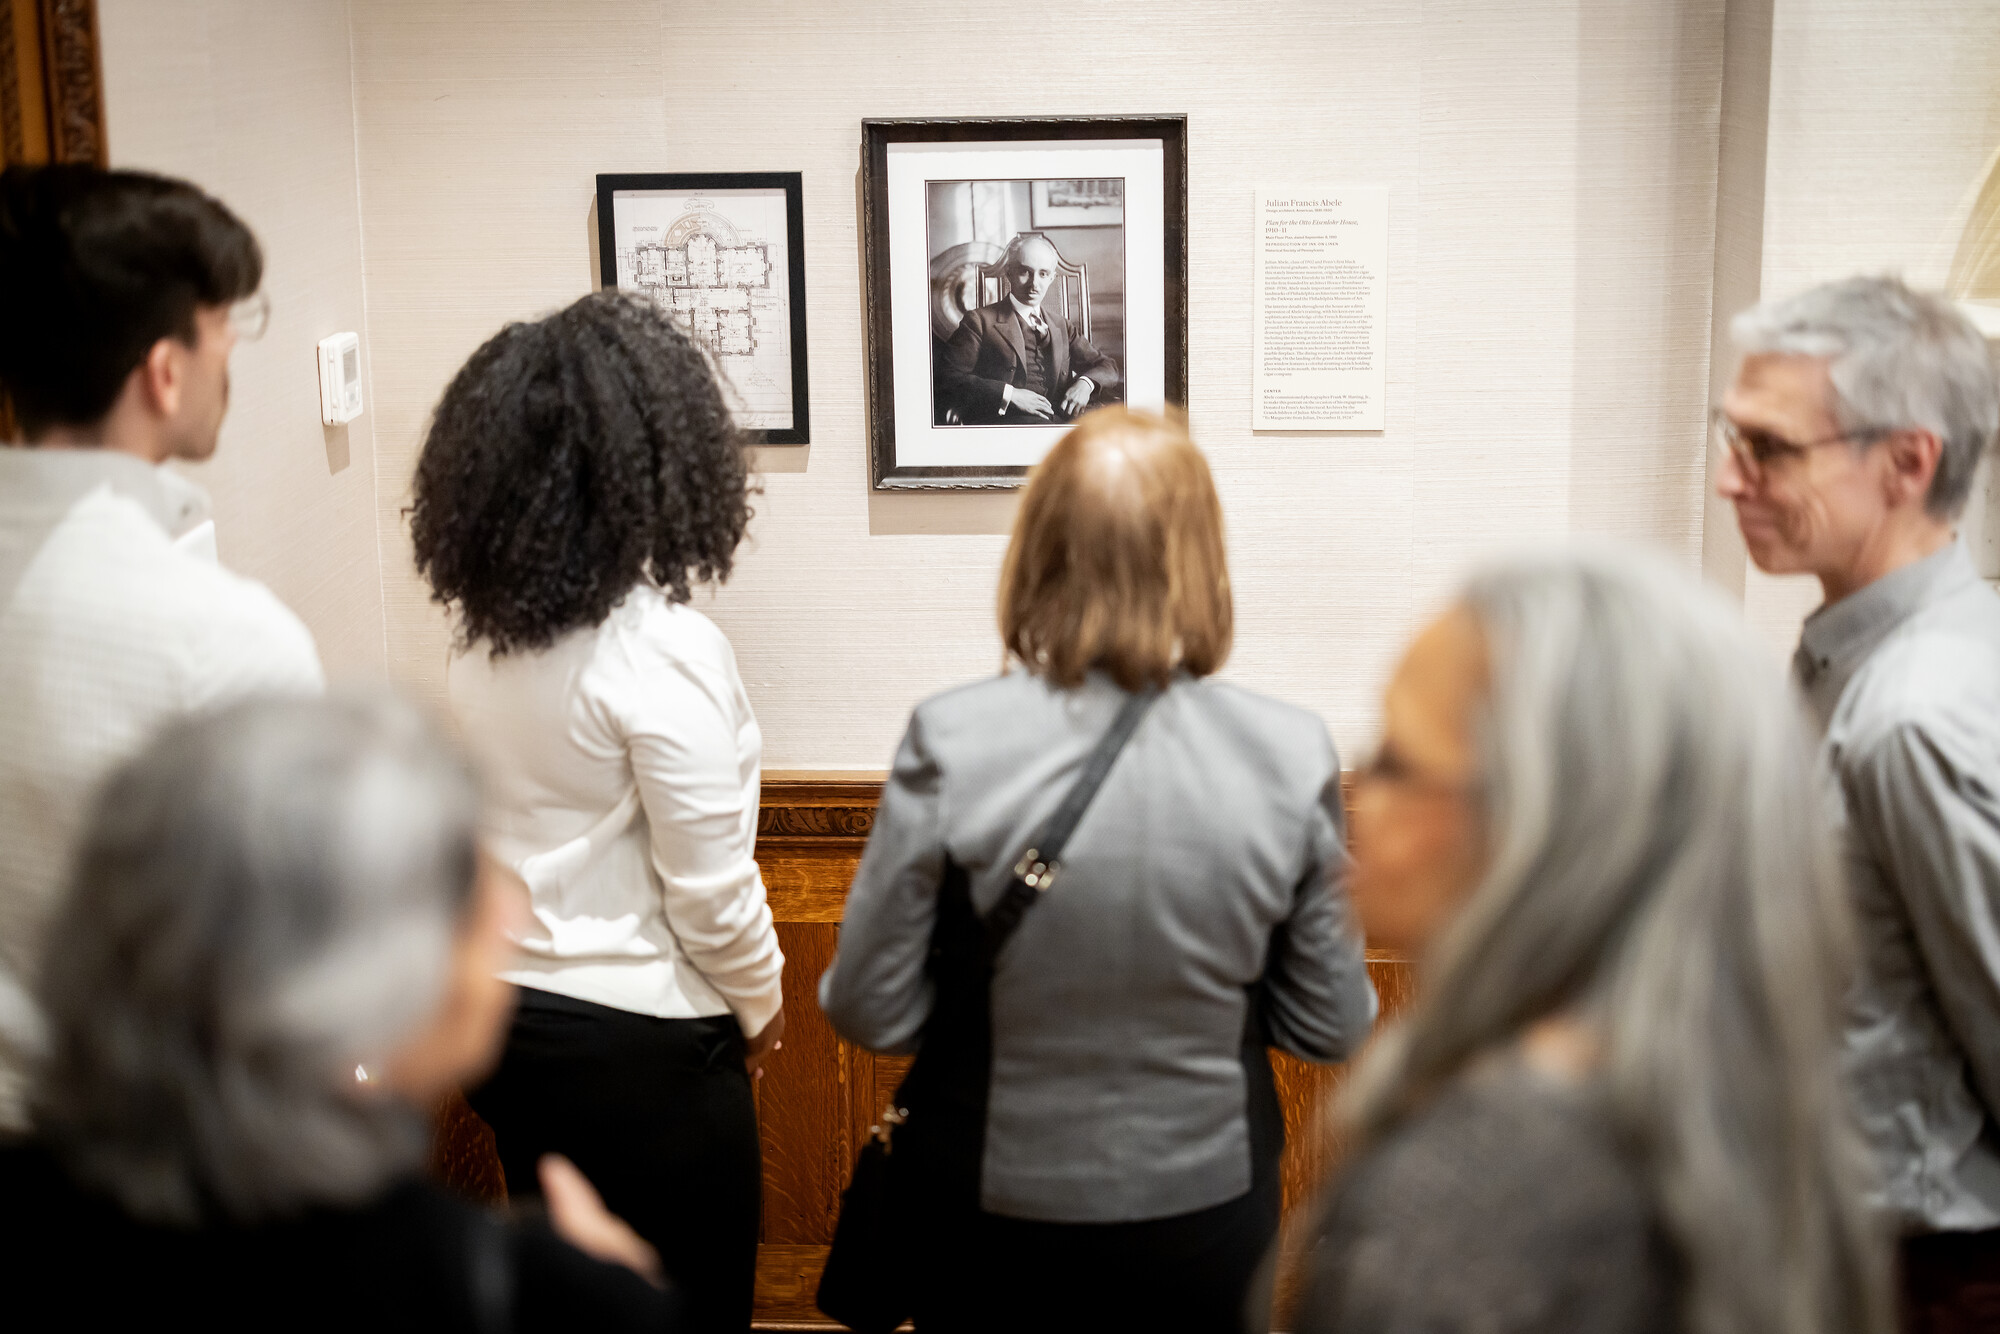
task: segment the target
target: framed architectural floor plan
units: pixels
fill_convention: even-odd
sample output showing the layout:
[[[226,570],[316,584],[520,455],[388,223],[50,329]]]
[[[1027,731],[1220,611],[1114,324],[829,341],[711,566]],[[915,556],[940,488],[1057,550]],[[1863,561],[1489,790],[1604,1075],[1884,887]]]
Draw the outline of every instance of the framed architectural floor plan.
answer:
[[[1185,404],[1187,384],[1186,117],[1046,119],[864,120],[863,201],[872,485],[878,490],[1014,488],[1080,414],[1109,401],[1148,407]]]
[[[597,176],[600,268],[602,285],[647,294],[675,316],[718,367],[740,429],[756,444],[806,444],[810,441],[800,173],[602,174]]]

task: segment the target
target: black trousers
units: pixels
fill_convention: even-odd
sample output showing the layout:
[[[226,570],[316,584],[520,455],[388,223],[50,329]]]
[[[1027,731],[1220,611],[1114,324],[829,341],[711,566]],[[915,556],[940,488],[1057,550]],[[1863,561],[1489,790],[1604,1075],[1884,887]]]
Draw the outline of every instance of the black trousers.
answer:
[[[974,1229],[973,1253],[979,1257],[980,1278],[960,1294],[964,1300],[954,1319],[918,1320],[918,1328],[1019,1334],[1023,1331],[1186,1331],[1190,1334],[1243,1334],[1251,1284],[1279,1228],[1279,1196],[1275,1180],[1223,1204],[1192,1213],[1141,1222],[1106,1224],[1041,1223],[982,1214]]]
[[[1975,1232],[1931,1233],[1904,1237],[1899,1256],[1899,1325],[1904,1334],[1967,1334],[2000,1330],[2000,1229]]]
[[[981,1212],[964,1227],[964,1240],[943,1243],[939,1276],[914,1320],[920,1334],[1101,1334],[1116,1330],[1195,1334],[1243,1334],[1253,1320],[1269,1329],[1268,1292],[1252,1293],[1280,1225],[1283,1120],[1266,1051],[1260,1041],[1244,1051],[1252,1188],[1230,1201],[1191,1213],[1135,1222],[1082,1224],[1039,1222]]]
[[[666,1272],[681,1296],[689,1330],[742,1332],[750,1323],[761,1195],[761,1152],[742,1033],[734,1018],[660,1019],[524,988],[501,1063],[490,1080],[467,1097],[475,1111],[492,1127],[511,1198],[539,1196],[536,1163],[550,1151],[568,1156],[601,1192],[607,1206],[659,1250]]]

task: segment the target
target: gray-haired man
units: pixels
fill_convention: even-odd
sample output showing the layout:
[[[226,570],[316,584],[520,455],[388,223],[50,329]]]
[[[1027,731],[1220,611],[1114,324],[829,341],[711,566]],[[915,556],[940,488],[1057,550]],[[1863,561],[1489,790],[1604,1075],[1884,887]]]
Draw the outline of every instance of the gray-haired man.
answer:
[[[2000,1309],[2000,821],[2000,597],[1982,581],[1954,531],[1978,462],[2000,428],[2000,388],[1986,343],[1952,306],[1889,279],[1853,278],[1747,311],[1732,326],[1744,358],[1716,425],[1727,451],[1718,492],[1733,503],[1750,557],[1766,572],[1817,575],[1826,601],[1804,624],[1794,675],[1825,733],[1822,753],[1856,905],[1863,953],[1844,1044],[1860,1126],[1877,1155],[1885,1205],[1902,1233],[1902,1323],[1907,1330],[1971,1330]]]

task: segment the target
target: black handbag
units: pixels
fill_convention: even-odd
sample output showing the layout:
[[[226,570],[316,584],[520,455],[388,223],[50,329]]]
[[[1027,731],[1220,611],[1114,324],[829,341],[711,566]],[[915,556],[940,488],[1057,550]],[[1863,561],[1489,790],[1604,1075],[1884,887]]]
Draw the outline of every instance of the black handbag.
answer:
[[[1129,696],[1066,796],[1019,861],[1004,895],[983,918],[973,906],[966,871],[947,857],[927,965],[935,996],[912,1067],[858,1155],[816,1295],[818,1309],[861,1334],[886,1334],[927,1306],[926,1284],[978,1214],[991,1054],[990,986],[994,961],[1027,912],[1055,880],[1067,841],[1158,692],[1151,688]]]

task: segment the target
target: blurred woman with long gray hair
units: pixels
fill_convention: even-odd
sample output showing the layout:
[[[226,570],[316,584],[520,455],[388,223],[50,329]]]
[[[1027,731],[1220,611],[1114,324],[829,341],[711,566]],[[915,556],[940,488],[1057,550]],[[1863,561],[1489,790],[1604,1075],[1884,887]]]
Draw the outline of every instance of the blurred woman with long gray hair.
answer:
[[[133,1328],[191,1320],[203,1329],[408,1330],[665,1329],[672,1319],[651,1249],[604,1207],[575,1167],[554,1158],[542,1164],[549,1225],[507,1222],[422,1181],[428,1105],[496,1061],[513,1000],[494,972],[513,953],[506,930],[524,912],[518,887],[475,851],[479,798],[467,768],[415,709],[385,696],[325,701],[255,701],[174,726],[109,780],[89,816],[68,897],[49,938],[39,997],[49,1033],[33,1101],[35,1139],[0,1147],[0,1192],[11,1220],[4,1272],[11,1303],[66,1328]]]
[[[1810,777],[1808,743],[1770,655],[1752,642],[1734,608],[1656,558],[1604,551],[1524,558],[1484,573],[1411,646],[1387,689],[1380,749],[1355,792],[1353,898],[1372,944],[1410,952],[1421,970],[1418,1004],[1363,1057],[1341,1107],[1355,1146],[1309,1246],[1296,1328],[1306,1334],[1412,1331],[1745,1334],[1872,1334],[1887,1328],[1885,1242],[1863,1210],[1863,1156],[1849,1133],[1837,1084],[1836,1015],[1849,968],[1850,928]]]

